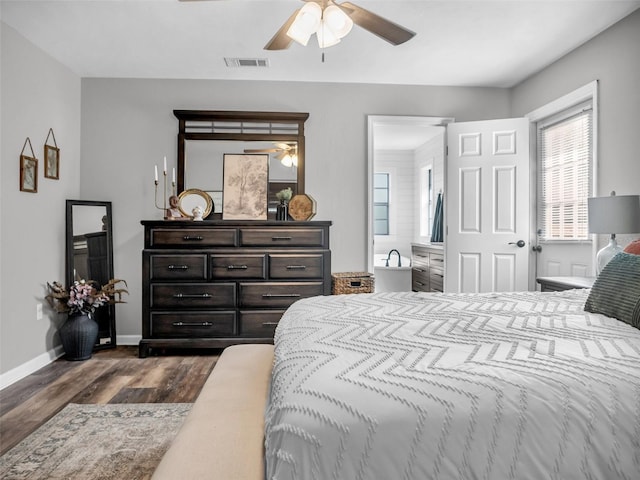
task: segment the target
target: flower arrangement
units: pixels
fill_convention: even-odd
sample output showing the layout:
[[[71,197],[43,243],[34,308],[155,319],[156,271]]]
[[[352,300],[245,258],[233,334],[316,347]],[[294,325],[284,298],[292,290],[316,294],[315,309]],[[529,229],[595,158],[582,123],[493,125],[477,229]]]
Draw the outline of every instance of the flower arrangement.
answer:
[[[287,202],[291,199],[292,195],[292,189],[289,187],[286,188],[276,193],[276,198],[282,202],[282,201]]]
[[[122,293],[128,293],[127,289],[117,287],[118,284],[122,283],[126,286],[126,281],[118,279],[112,279],[99,290],[96,288],[97,282],[91,280],[87,281],[77,281],[67,289],[62,286],[59,282],[47,283],[49,294],[45,297],[54,310],[59,313],[80,314],[91,314],[98,308],[109,303],[125,303],[122,299]]]

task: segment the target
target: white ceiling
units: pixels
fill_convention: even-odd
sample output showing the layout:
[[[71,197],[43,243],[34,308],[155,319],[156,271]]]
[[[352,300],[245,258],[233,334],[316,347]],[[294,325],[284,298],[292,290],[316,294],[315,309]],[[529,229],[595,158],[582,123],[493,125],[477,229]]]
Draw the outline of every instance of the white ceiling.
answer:
[[[219,0],[188,2],[173,0],[1,0],[1,20],[82,77],[175,78],[377,83],[397,84],[510,87],[543,68],[640,7],[640,0],[363,0],[352,0],[358,5],[415,31],[417,35],[405,44],[395,47],[356,26],[339,45],[325,49],[325,63],[314,37],[306,48],[295,43],[285,51],[266,51],[262,48],[294,10],[303,4],[298,0]],[[224,57],[268,59],[269,68],[225,66]]]

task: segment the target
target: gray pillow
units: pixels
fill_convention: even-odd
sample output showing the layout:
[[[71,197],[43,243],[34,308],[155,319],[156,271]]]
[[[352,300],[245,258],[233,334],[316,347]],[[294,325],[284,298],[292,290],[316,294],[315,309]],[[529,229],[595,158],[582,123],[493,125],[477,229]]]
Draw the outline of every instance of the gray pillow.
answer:
[[[585,304],[584,310],[589,312],[602,314],[622,321],[640,329],[640,256],[622,252],[616,255],[605,267],[596,279]]]

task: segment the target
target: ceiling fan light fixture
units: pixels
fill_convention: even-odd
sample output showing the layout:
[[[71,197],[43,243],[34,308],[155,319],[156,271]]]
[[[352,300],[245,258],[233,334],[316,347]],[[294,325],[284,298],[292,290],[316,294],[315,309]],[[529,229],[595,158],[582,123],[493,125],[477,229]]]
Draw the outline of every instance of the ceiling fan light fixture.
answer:
[[[322,9],[316,2],[307,2],[300,10],[290,28],[287,30],[286,35],[295,41],[305,46],[306,46],[310,38],[318,29],[321,22],[322,14]]]
[[[287,153],[287,154],[284,155],[281,160],[282,165],[286,167],[290,167],[294,165],[293,159],[291,155]]]
[[[338,38],[343,38],[350,32],[353,26],[353,21],[347,14],[334,4],[333,4],[326,7],[323,13],[323,20],[324,22]]]
[[[317,38],[318,44],[321,49],[333,46],[339,43],[340,39],[331,29],[323,19],[317,31]]]

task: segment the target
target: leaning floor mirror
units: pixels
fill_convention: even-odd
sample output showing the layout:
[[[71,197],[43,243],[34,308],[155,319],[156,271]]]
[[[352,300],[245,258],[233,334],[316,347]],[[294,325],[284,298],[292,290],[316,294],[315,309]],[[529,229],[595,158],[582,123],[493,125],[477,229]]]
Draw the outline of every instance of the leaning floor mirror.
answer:
[[[70,285],[77,281],[95,281],[101,286],[105,285],[113,276],[112,208],[110,202],[75,200],[66,200],[66,284]],[[95,310],[94,317],[99,326],[99,333],[94,350],[116,347],[116,332],[115,305],[107,304]]]

